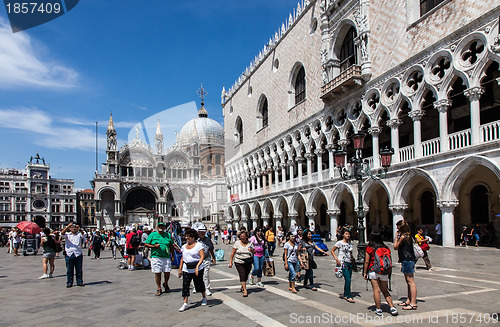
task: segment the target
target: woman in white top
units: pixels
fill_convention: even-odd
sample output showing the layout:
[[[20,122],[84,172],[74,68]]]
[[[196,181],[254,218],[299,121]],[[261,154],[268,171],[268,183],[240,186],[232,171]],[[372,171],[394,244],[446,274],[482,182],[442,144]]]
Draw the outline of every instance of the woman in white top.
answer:
[[[351,289],[351,283],[353,267],[354,262],[352,253],[353,247],[350,240],[351,238],[350,231],[346,229],[343,229],[341,234],[343,238],[335,244],[332,248],[331,253],[333,257],[336,261],[337,266],[341,266],[345,282],[344,289],[344,294],[343,298],[348,302],[353,303],[356,301],[352,298]],[[339,250],[338,257],[336,256],[335,252],[337,249]]]
[[[228,267],[232,269],[233,262],[234,262],[240,278],[241,288],[241,292],[243,292],[243,297],[247,297],[248,295],[246,286],[246,282],[250,273],[252,266],[253,260],[253,256],[255,252],[253,245],[249,240],[249,236],[247,230],[242,230],[239,234],[239,240],[234,243]]]
[[[179,311],[185,311],[188,307],[188,300],[191,280],[194,280],[195,291],[202,294],[202,300],[201,305],[203,306],[207,305],[206,291],[203,279],[204,267],[204,248],[203,243],[196,241],[198,237],[198,232],[193,229],[186,229],[185,234],[187,243],[182,246],[182,257],[179,266],[179,278],[183,277],[183,282],[182,295],[184,299],[184,302]]]
[[[302,268],[302,265],[298,259],[298,254],[301,249],[301,247],[296,241],[295,235],[288,233],[287,237],[288,241],[284,246],[284,254],[285,270],[289,271],[289,290],[293,293],[297,293],[297,290],[295,288],[295,280],[297,273],[299,269],[299,264]]]

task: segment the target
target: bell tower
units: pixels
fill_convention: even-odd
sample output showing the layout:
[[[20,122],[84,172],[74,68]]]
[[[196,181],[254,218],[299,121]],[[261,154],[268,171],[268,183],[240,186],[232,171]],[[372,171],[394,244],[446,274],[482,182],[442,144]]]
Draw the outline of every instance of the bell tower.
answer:
[[[106,134],[107,136],[107,149],[106,147],[107,158],[106,162],[108,167],[108,173],[113,174],[117,174],[118,172],[117,166],[118,162],[117,139],[117,134],[114,125],[112,115],[111,113],[110,115],[108,127]]]
[[[158,117],[157,127],[155,137],[155,144],[156,154],[159,155],[163,155],[164,150],[163,141],[163,135],[161,130],[160,121]]]

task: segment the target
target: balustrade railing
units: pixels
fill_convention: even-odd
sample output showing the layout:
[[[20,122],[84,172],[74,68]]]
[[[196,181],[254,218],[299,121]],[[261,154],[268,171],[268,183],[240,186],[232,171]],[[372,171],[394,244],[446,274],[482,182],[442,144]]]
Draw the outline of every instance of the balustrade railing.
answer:
[[[448,135],[449,143],[449,149],[452,150],[463,148],[471,145],[471,131],[471,129],[464,130],[454,133]]]
[[[433,139],[422,142],[421,147],[422,145],[422,156],[426,157],[427,156],[436,154],[440,152],[440,139],[438,138],[434,138],[436,139]]]
[[[496,122],[489,123],[481,126],[481,131],[482,141],[485,142],[492,141],[500,139],[500,121],[496,121]]]
[[[399,158],[400,162],[403,162],[411,160],[415,158],[415,152],[414,145],[410,145],[399,149]]]

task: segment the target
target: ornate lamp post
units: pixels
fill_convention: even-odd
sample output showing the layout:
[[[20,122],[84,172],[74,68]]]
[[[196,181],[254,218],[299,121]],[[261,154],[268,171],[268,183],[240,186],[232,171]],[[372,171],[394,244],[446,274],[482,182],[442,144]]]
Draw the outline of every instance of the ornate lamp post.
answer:
[[[351,169],[350,172],[346,167],[346,158],[347,154],[344,149],[339,148],[334,154],[334,160],[335,164],[339,169],[341,177],[346,180],[355,179],[358,186],[358,238],[359,242],[357,247],[358,251],[357,264],[362,265],[364,261],[366,245],[365,240],[365,234],[362,187],[362,184],[364,177],[369,177],[376,180],[386,177],[388,168],[391,164],[391,160],[394,153],[394,149],[385,148],[380,151],[382,169],[379,170],[374,176],[369,165],[368,160],[362,158],[362,151],[364,143],[365,134],[360,132],[353,135],[352,138],[355,151],[355,155],[349,161]]]

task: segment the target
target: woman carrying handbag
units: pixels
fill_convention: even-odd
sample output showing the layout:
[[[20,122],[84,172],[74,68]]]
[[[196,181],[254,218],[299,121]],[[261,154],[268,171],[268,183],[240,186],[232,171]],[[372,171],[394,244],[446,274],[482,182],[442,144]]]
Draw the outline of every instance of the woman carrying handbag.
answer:
[[[303,284],[304,288],[310,289],[313,291],[317,291],[317,287],[314,287],[313,273],[313,269],[317,269],[317,265],[314,259],[314,251],[315,249],[323,254],[328,256],[328,252],[326,252],[319,248],[312,240],[312,232],[306,229],[303,234],[303,237],[301,241],[301,245],[305,252],[301,253],[300,259],[303,266],[306,271],[304,280]],[[309,281],[309,287],[307,284]]]

